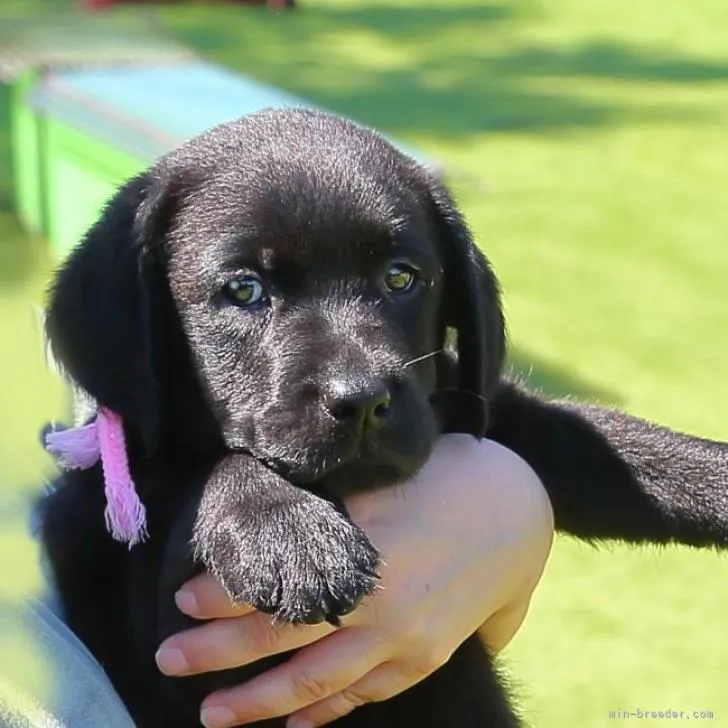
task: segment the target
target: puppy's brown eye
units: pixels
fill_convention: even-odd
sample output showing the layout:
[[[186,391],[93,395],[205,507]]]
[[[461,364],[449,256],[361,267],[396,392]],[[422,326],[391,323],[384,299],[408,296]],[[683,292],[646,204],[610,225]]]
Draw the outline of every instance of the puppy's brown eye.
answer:
[[[400,263],[391,265],[386,274],[384,280],[386,288],[391,292],[398,293],[406,292],[411,289],[415,282],[417,277],[417,271],[411,267]]]
[[[252,306],[261,302],[265,299],[265,292],[262,283],[256,276],[250,275],[241,275],[228,282],[223,288],[223,295],[232,303],[236,305],[245,307]]]

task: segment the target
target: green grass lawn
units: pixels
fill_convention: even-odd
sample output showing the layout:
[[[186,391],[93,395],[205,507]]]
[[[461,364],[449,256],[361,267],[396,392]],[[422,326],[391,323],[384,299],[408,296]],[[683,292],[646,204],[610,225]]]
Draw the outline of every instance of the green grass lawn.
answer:
[[[280,15],[228,6],[164,7],[143,17],[210,58],[279,85],[415,143],[450,166],[453,184],[483,247],[494,262],[503,282],[515,363],[552,392],[574,392],[701,435],[728,439],[728,246],[728,4],[721,0],[686,3],[675,0],[610,0],[488,3],[463,0],[301,0],[300,11]],[[725,667],[728,656],[728,557],[677,549],[630,550],[616,545],[596,550],[560,538],[526,624],[504,656],[529,722],[540,728],[612,726],[609,710],[713,710],[712,725],[728,725]],[[36,444],[37,427],[60,411],[61,389],[44,371],[32,305],[39,302],[49,269],[40,243],[25,241],[9,214],[0,215],[0,329],[4,333],[0,359],[0,480],[25,489],[48,467]],[[27,584],[37,578],[16,530],[3,530],[5,566]],[[670,725],[678,721],[642,720],[639,725]],[[8,8],[26,8],[31,3],[9,0]]]

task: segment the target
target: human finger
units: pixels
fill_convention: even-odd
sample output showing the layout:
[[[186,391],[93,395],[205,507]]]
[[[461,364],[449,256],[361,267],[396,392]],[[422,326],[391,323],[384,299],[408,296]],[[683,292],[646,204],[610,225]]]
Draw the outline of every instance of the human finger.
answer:
[[[335,628],[328,624],[298,626],[274,621],[270,616],[259,611],[241,617],[214,620],[200,626],[172,636],[163,642],[156,655],[157,664],[164,674],[177,676],[224,670],[246,665],[271,655],[294,650],[309,644],[332,632]]]
[[[222,586],[210,573],[203,573],[196,576],[184,584],[175,595],[175,602],[181,611],[191,617],[199,619],[211,619],[235,617],[250,613],[255,610],[252,606],[245,604],[233,604],[231,599]]]
[[[357,708],[368,703],[385,701],[403,692],[430,675],[437,667],[433,662],[387,662],[378,666],[349,687],[325,699],[304,708],[291,715],[287,721],[286,728],[317,728],[347,715]]]
[[[342,629],[320,640],[281,665],[277,666],[239,686],[214,693],[203,701],[200,721],[208,728],[224,728],[291,714],[313,703],[319,702],[344,690],[386,660],[388,645],[368,630],[351,627]]]

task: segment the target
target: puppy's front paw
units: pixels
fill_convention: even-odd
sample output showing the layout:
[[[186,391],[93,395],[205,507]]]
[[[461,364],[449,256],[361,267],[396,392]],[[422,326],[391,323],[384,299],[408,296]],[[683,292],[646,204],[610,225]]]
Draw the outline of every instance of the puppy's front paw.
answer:
[[[237,505],[231,513],[200,513],[196,527],[195,542],[198,555],[209,570],[219,579],[234,601],[246,603],[288,622],[313,624],[326,620],[337,625],[338,618],[352,611],[366,595],[372,593],[376,585],[379,556],[365,534],[326,501],[304,491],[297,491],[294,499],[287,498],[266,503],[266,508]]]

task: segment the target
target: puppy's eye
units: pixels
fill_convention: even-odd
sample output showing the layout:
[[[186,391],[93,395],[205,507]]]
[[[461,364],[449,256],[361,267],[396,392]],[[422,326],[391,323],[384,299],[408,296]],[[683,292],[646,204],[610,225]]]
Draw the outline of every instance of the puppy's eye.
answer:
[[[262,283],[258,277],[253,275],[241,275],[227,282],[223,288],[223,295],[232,303],[239,306],[248,307],[260,303],[265,300],[265,292]]]
[[[384,278],[385,287],[391,292],[396,293],[402,293],[410,290],[417,279],[417,271],[413,268],[405,264],[399,263],[391,264]]]

